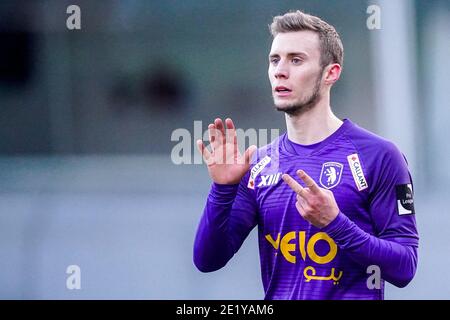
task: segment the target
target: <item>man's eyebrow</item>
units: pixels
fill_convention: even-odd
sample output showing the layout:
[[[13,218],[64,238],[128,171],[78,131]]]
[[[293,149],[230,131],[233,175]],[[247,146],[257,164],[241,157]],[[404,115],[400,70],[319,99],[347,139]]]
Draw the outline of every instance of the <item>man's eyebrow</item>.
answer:
[[[296,56],[306,57],[304,58],[308,57],[308,54],[304,52],[289,52],[291,53],[287,53],[288,58],[289,57]],[[269,55],[269,58],[277,57],[281,56],[279,54],[275,53]]]

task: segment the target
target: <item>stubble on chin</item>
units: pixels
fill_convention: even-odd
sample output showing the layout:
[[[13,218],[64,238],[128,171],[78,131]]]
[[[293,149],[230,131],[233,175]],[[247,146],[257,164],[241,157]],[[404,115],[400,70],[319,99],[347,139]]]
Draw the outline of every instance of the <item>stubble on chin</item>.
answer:
[[[297,116],[305,113],[314,108],[314,107],[320,99],[320,95],[317,91],[311,96],[307,98],[309,99],[304,99],[307,101],[295,101],[289,104],[281,105],[274,104],[277,111],[280,111],[285,113],[291,116]]]
[[[311,95],[303,99],[299,99],[288,104],[284,106],[276,104],[274,99],[275,107],[277,110],[285,113],[291,116],[297,116],[305,113],[314,108],[315,105],[319,102],[321,97],[320,93],[320,89],[321,83],[320,77],[318,77],[312,93]]]

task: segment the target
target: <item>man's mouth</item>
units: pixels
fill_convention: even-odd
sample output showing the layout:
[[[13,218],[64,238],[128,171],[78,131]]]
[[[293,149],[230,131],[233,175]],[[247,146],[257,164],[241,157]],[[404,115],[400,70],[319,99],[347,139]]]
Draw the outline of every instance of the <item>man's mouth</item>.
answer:
[[[279,86],[275,87],[276,96],[289,96],[291,94],[292,90],[284,86]]]

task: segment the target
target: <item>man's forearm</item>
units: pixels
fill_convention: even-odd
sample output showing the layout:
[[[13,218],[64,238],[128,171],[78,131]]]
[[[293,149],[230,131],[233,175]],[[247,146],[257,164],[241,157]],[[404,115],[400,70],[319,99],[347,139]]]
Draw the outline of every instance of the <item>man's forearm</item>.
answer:
[[[377,265],[380,269],[382,278],[396,286],[403,287],[407,285],[412,279],[415,273],[417,264],[417,249],[415,246],[405,245],[394,241],[378,238],[365,232],[341,212],[329,225],[322,229],[326,233],[333,238],[341,250],[345,251],[346,254],[356,262],[366,266],[373,265]]]
[[[213,184],[210,191],[197,232],[194,245],[194,262],[198,269],[204,272],[209,272],[217,270],[224,266],[234,254],[232,243],[229,238],[228,225],[230,213],[238,190],[238,185],[223,185]]]

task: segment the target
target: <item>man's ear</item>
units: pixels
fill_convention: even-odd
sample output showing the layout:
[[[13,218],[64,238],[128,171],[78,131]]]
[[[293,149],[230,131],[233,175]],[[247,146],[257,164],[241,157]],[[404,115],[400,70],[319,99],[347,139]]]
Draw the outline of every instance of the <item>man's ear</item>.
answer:
[[[324,72],[324,83],[326,84],[333,85],[340,77],[340,73],[341,75],[342,68],[339,64],[335,63],[333,64],[331,64],[325,67]]]

